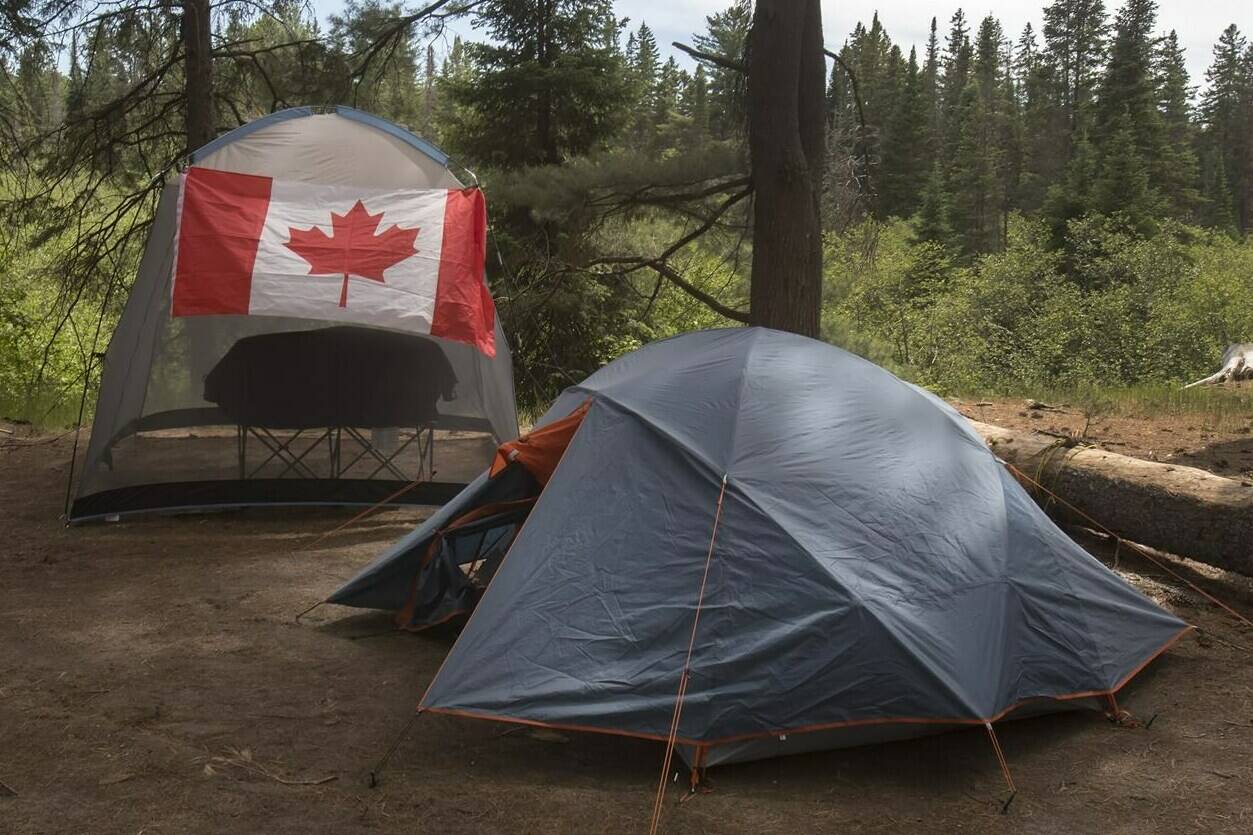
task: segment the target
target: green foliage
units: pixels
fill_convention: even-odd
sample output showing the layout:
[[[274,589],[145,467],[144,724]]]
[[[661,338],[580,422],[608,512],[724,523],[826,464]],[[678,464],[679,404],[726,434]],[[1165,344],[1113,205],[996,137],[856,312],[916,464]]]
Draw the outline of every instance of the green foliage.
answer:
[[[24,235],[9,248],[9,255],[0,259],[4,278],[0,283],[0,417],[29,420],[40,426],[58,427],[68,425],[75,419],[85,371],[90,363],[101,299],[94,299],[95,304],[82,305],[63,319],[65,304],[56,283],[50,280],[47,270],[54,261],[57,248],[65,243],[56,239],[38,247],[31,246],[30,235]],[[94,349],[101,351],[115,321],[116,310],[109,310],[100,324],[100,339]]]
[[[1155,1],[1126,0],[1111,19],[1104,0],[1050,0],[1039,33],[1028,27],[1012,45],[994,16],[975,23],[959,10],[943,32],[933,19],[925,54],[903,53],[877,15],[851,32],[839,53],[856,78],[834,65],[828,92],[831,123],[824,210],[828,220],[825,337],[940,390],[1015,390],[1028,387],[1158,386],[1210,372],[1223,345],[1253,338],[1253,255],[1243,237],[1253,226],[1253,49],[1234,25],[1221,34],[1198,102],[1175,33],[1160,36]],[[738,204],[698,239],[669,251],[744,183],[744,74],[716,63],[675,62],[647,22],[619,19],[610,0],[498,0],[445,6],[442,13],[464,12],[478,35],[443,42],[441,19],[411,22],[416,9],[393,0],[349,0],[323,29],[311,8],[294,0],[225,0],[214,7],[214,100],[223,130],[285,106],[353,104],[399,122],[441,145],[480,176],[492,208],[489,278],[515,352],[519,394],[531,407],[623,351],[679,331],[728,323],[648,265],[659,254],[695,289],[734,311],[745,308],[748,200]],[[19,185],[7,188],[14,227],[0,300],[0,402],[17,415],[62,414],[70,384],[81,376],[89,332],[107,288],[129,273],[162,178],[184,151],[180,22],[177,6],[131,6],[72,26],[68,35],[41,38],[39,3],[22,0],[2,22],[0,113],[23,154],[0,153]],[[726,0],[690,40],[697,49],[741,64],[752,16],[751,0]],[[102,217],[108,221],[92,237],[80,231]],[[105,334],[121,298],[106,313]]]
[[[606,43],[603,34],[613,23],[612,4],[606,0],[591,2],[561,0],[540,4],[517,0],[490,0],[477,8],[476,26],[484,28],[492,40],[468,45],[471,73],[448,78],[445,90],[457,107],[450,112],[444,135],[450,149],[476,164],[504,168],[557,163],[602,147],[622,127],[630,94],[623,57],[616,42]]]
[[[880,228],[874,250],[858,249],[867,233],[859,229],[827,244],[831,260],[855,266],[828,270],[831,296],[843,296],[838,311],[872,337],[891,347],[891,359],[923,383],[947,392],[1005,392],[1108,385],[1177,384],[1209,374],[1226,345],[1253,333],[1253,242],[1238,242],[1220,234],[1168,223],[1153,237],[1144,237],[1125,219],[1092,216],[1068,224],[1064,251],[1054,248],[1046,224],[1017,216],[1011,219],[1007,248],[960,267],[935,242],[914,243],[907,228],[896,222]]]

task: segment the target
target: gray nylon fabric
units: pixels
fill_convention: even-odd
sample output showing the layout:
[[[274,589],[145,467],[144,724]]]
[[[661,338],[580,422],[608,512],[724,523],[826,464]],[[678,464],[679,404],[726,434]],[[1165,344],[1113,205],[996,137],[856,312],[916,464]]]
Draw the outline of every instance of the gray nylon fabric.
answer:
[[[403,608],[415,576],[419,572],[422,559],[435,536],[456,518],[477,507],[529,497],[538,492],[535,482],[523,471],[511,467],[499,477],[490,480],[486,471],[468,485],[454,500],[445,504],[416,529],[393,545],[328,598],[325,602],[364,608],[399,610]],[[460,608],[464,583],[448,581],[460,565],[477,557],[496,531],[487,531],[483,539],[475,542],[476,547],[460,553],[454,548],[440,554],[437,561],[444,564],[430,566],[428,572],[438,577],[439,587],[422,589],[431,604],[423,614],[428,622],[438,622],[449,609]],[[419,586],[426,586],[431,578],[419,577]],[[453,602],[445,603],[443,597],[454,598]]]
[[[724,476],[726,483],[678,738],[700,743],[883,720],[979,720],[995,718],[1021,701],[1116,689],[1187,626],[1134,589],[1058,530],[960,416],[942,400],[847,352],[803,337],[755,328],[699,332],[652,344],[610,364],[561,396],[541,423],[566,415],[590,396],[594,403],[424,700],[425,708],[661,737],[668,733]],[[405,560],[404,543],[390,553],[391,562]]]
[[[238,478],[236,441],[226,430],[231,423],[203,396],[204,378],[239,339],[260,334],[330,327],[336,323],[287,317],[235,316],[171,317],[170,306],[179,186],[177,180],[164,187],[135,282],[105,357],[90,441],[75,494],[76,499],[113,489],[164,483]],[[259,120],[229,143],[224,136],[195,158],[198,166],[265,175],[288,181],[428,188],[461,187],[455,176],[418,145],[398,140],[399,126],[385,132],[358,113],[354,118],[299,109]],[[456,398],[440,402],[436,430],[480,433],[497,443],[517,435],[511,354],[497,318],[495,358],[488,358],[469,345],[435,339],[457,376]],[[461,474],[445,460],[440,468],[445,479],[465,483],[489,458],[478,458]],[[191,439],[168,437],[169,430],[199,429]]]

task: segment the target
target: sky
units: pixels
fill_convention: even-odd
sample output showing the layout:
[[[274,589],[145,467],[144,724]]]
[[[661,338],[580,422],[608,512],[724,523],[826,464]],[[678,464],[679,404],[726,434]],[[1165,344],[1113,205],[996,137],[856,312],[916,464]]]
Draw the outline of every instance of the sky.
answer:
[[[1016,40],[1029,21],[1038,34],[1045,0],[983,0],[932,2],[925,0],[883,0],[853,3],[822,0],[823,25],[827,47],[837,50],[860,19],[868,25],[876,9],[891,39],[907,54],[910,46],[916,46],[921,60],[933,15],[937,18],[942,43],[950,17],[959,6],[964,10],[973,30],[985,15],[994,14],[1011,40]],[[1213,44],[1226,26],[1235,22],[1245,34],[1253,34],[1253,4],[1247,0],[1159,0],[1158,26],[1163,33],[1175,29],[1186,52],[1189,72],[1194,84],[1201,84],[1211,59]],[[659,44],[688,39],[692,31],[703,28],[704,17],[729,5],[723,0],[617,0],[618,12],[636,21],[644,20],[656,31]],[[1120,0],[1105,0],[1110,14],[1121,4]]]
[[[920,59],[924,50],[931,18],[937,16],[942,40],[950,17],[960,5],[975,29],[985,15],[994,13],[1011,39],[1015,41],[1028,21],[1038,32],[1044,0],[985,0],[930,2],[923,0],[882,0],[856,3],[833,0],[822,0],[823,26],[828,48],[838,49],[859,19],[868,24],[876,9],[891,38],[907,55],[910,45],[918,47]],[[1159,0],[1158,26],[1163,33],[1175,28],[1186,51],[1189,72],[1194,85],[1201,85],[1212,56],[1212,46],[1225,26],[1235,22],[1245,34],[1253,36],[1253,3],[1248,0]],[[616,0],[617,14],[631,18],[633,27],[644,21],[650,24],[664,52],[675,52],[669,46],[674,40],[690,43],[691,33],[703,30],[705,17],[728,6],[730,0]],[[342,0],[313,0],[322,17],[341,9]],[[476,38],[468,23],[462,22],[452,27],[455,32]],[[1117,0],[1105,0],[1111,12],[1122,4]]]

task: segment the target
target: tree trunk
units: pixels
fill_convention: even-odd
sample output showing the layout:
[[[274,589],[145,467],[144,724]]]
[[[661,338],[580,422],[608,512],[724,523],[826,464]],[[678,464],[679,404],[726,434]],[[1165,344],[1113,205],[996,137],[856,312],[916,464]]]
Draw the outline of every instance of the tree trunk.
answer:
[[[562,161],[557,145],[553,124],[554,99],[550,80],[546,77],[540,90],[536,107],[537,127],[537,137],[542,163],[555,166]],[[553,21],[554,11],[551,2],[541,2],[538,8],[537,49],[537,63],[547,72],[553,67],[553,59],[551,53],[550,32]]]
[[[822,255],[820,203],[825,137],[825,69],[819,0],[758,0],[749,37],[747,96],[751,177],[754,190],[753,253],[750,295],[750,323],[817,337],[820,332],[822,280]]]
[[[187,149],[193,152],[216,137],[213,100],[210,0],[183,0],[181,29],[185,54],[185,126],[187,138]]]
[[[997,455],[1118,535],[1130,541],[1248,575],[1253,572],[1253,486],[1191,467],[1164,464],[1125,456],[1097,448],[1058,449],[1055,438],[1031,432],[1014,431],[987,424],[970,422]],[[1046,497],[1036,496],[1045,509],[1066,521],[1091,526],[1088,521]]]

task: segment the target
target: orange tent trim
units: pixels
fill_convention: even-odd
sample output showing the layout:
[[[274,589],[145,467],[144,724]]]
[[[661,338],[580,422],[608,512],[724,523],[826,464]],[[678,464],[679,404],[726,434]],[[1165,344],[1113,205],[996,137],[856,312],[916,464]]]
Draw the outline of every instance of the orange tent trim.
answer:
[[[569,415],[499,446],[490,470],[490,475],[493,479],[511,463],[516,462],[526,469],[543,488],[551,478],[557,464],[589,409],[591,402],[590,398]]]
[[[1127,683],[1195,627],[1189,625],[1178,632],[1139,666],[1111,688],[1104,690],[1092,690],[1054,696],[1040,696],[1024,699],[989,717],[975,718],[888,717],[857,720],[850,720],[743,734],[711,740],[675,737],[674,744],[702,748],[708,748],[738,742],[779,736],[875,725],[915,724],[920,725],[950,725],[975,727],[999,721],[1018,709],[1030,703],[1047,700],[1066,701],[1113,695],[1123,688]],[[536,720],[492,714],[477,711],[451,708],[428,707],[419,703],[417,711],[552,729],[603,734],[667,742],[668,735],[596,727],[570,723],[552,723]]]

